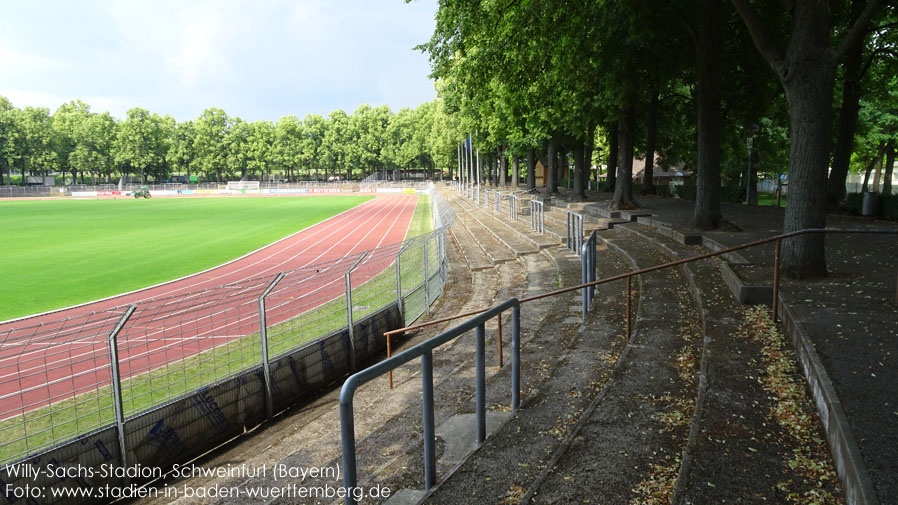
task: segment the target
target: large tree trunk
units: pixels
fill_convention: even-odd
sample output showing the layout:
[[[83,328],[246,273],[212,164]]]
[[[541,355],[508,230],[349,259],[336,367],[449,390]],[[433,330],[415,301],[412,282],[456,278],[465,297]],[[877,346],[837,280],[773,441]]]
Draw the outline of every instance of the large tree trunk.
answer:
[[[861,37],[846,53],[844,64],[844,74],[841,107],[839,115],[838,134],[832,160],[832,165],[829,176],[827,190],[827,204],[829,208],[836,208],[844,200],[846,192],[846,181],[849,170],[850,160],[854,147],[854,136],[860,107],[862,68],[863,39]],[[852,21],[858,18],[864,7],[865,0],[852,0],[851,17]]]
[[[557,194],[557,183],[555,177],[555,162],[556,160],[555,147],[553,143],[549,142],[547,150],[547,165],[546,188],[547,195]]]
[[[507,186],[507,176],[508,166],[506,154],[506,147],[504,143],[500,148],[499,153],[499,182],[500,186]]]
[[[517,154],[513,155],[512,165],[511,186],[514,191],[518,190],[519,178],[520,159]]]
[[[613,192],[616,187],[616,179],[618,166],[619,146],[619,122],[615,122],[608,128],[609,151],[607,161],[606,184],[606,191]]]
[[[623,210],[637,208],[638,204],[632,199],[632,183],[634,144],[636,125],[636,114],[634,105],[630,104],[624,109],[618,131],[619,135],[618,172],[614,194],[609,206],[610,210]]]
[[[721,40],[720,3],[716,0],[703,0],[700,10],[700,21],[698,33],[697,89],[698,123],[697,121],[698,147],[697,185],[693,221],[693,226],[700,230],[712,230],[718,228],[722,219],[720,207],[720,148],[722,123],[720,70]]]
[[[746,205],[758,205],[757,176],[757,164],[759,157],[757,150],[752,150],[749,157],[749,161],[746,199]]]
[[[885,195],[892,195],[892,181],[893,169],[896,157],[895,140],[889,140],[886,153],[886,163],[882,193]]]
[[[594,149],[592,136],[595,128],[590,128],[590,132],[584,147],[585,171],[581,174],[584,190],[589,188],[589,182],[591,179],[591,171],[593,152]]]
[[[826,223],[826,185],[830,128],[832,91],[835,67],[829,60],[828,55],[818,54],[816,58],[810,58],[792,63],[797,69],[794,76],[785,82],[787,95],[790,105],[790,197],[787,202],[783,231],[788,232],[809,228],[824,228]],[[822,277],[826,275],[825,247],[824,234],[812,233],[789,239],[783,244],[782,267],[787,276],[794,278]]]
[[[643,194],[654,194],[653,172],[655,148],[657,133],[657,121],[659,106],[659,92],[653,91],[650,104],[647,125],[646,148],[646,155],[643,178]]]
[[[585,144],[582,139],[578,139],[575,143],[573,153],[574,155],[575,171],[573,183],[573,192],[572,199],[575,201],[583,201],[586,199],[584,185],[584,177],[581,176],[586,172],[585,151]]]
[[[532,190],[536,188],[535,167],[535,149],[529,149],[527,155],[527,167],[528,171],[527,178],[527,186],[528,190]]]
[[[835,52],[831,47],[831,3],[817,0],[798,0],[792,3],[790,39],[785,53],[781,53],[760,17],[747,0],[732,0],[749,31],[756,46],[779,78],[786,93],[790,117],[790,193],[784,219],[784,232],[791,232],[807,228],[824,228],[826,223],[826,189],[832,109],[832,95],[837,61],[864,32],[873,14],[880,4],[880,0],[867,0],[862,13],[846,33]],[[787,239],[783,245],[781,265],[785,275],[794,278],[825,277],[826,270],[824,233],[810,233]]]

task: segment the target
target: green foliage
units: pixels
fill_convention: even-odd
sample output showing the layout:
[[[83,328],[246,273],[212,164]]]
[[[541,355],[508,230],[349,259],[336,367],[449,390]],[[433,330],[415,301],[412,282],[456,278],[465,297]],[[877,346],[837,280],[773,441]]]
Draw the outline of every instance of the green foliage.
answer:
[[[862,210],[863,193],[848,193],[845,198],[843,206],[847,210],[852,213],[860,215]]]

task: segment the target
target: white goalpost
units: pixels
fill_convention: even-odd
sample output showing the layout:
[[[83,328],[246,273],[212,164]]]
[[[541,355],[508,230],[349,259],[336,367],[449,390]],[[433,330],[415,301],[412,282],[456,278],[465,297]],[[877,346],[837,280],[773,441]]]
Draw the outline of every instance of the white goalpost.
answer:
[[[228,181],[227,186],[228,190],[260,190],[260,181]]]

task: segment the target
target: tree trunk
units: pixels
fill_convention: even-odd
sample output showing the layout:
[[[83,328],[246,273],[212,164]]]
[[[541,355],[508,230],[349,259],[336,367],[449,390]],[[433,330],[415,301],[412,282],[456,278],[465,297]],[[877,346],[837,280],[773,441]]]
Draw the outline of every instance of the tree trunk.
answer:
[[[507,174],[508,166],[507,159],[505,155],[505,147],[504,145],[500,148],[499,155],[499,186],[507,186]]]
[[[520,160],[519,155],[515,154],[512,159],[512,164],[511,185],[513,190],[516,191],[518,190],[519,180],[519,176]]]
[[[649,113],[647,123],[646,148],[646,157],[643,178],[643,194],[655,194],[653,177],[654,159],[657,132],[657,121],[659,106],[659,93],[653,90],[649,109]]]
[[[566,182],[564,186],[566,188],[570,186],[570,181],[571,173],[567,153],[567,146],[561,146],[557,151],[559,158],[559,162],[557,166],[559,167],[559,175],[558,180],[565,180]]]
[[[885,143],[882,141],[880,141],[877,149],[875,157],[868,163],[865,170],[865,174],[862,186],[861,192],[863,193],[868,192],[869,188],[869,179],[874,167],[881,162],[883,156],[885,152]]]
[[[793,15],[793,39],[786,57],[786,70],[780,73],[781,79],[789,105],[790,121],[790,194],[785,211],[784,232],[790,232],[808,228],[824,228],[826,224],[826,187],[831,127],[832,97],[836,65],[831,56],[830,43],[830,12],[813,2],[799,2]],[[825,245],[824,234],[806,234],[783,242],[782,269],[788,277],[800,279],[826,276]]]
[[[575,171],[573,185],[573,192],[572,199],[575,201],[582,201],[586,200],[584,185],[584,177],[580,176],[587,170],[585,159],[585,144],[582,139],[578,139],[575,143],[573,152],[574,156]]]
[[[829,176],[827,190],[827,204],[830,209],[836,208],[844,200],[846,192],[846,181],[849,170],[850,160],[854,147],[854,136],[860,107],[862,68],[862,54],[864,45],[861,38],[847,51],[844,62],[844,72],[841,108],[839,114],[838,134],[833,154],[831,170]],[[852,0],[851,17],[852,21],[858,18],[864,7],[865,0]]]
[[[753,149],[749,157],[748,181],[747,194],[747,205],[758,205],[757,178],[757,164],[759,157],[758,151]]]
[[[698,147],[697,185],[693,221],[693,226],[700,230],[712,230],[718,228],[722,219],[720,207],[720,149],[722,124],[720,63],[721,47],[720,3],[716,0],[703,0],[701,8],[697,53],[698,54],[696,99],[698,108],[698,120],[697,125]]]
[[[531,190],[535,189],[536,185],[535,172],[535,153],[534,149],[529,149],[527,155],[527,168],[528,172],[527,177],[527,189]]]
[[[880,182],[883,164],[883,157],[879,156],[876,162],[875,173],[873,183],[873,188],[871,192],[878,193],[880,189]],[[883,154],[885,154],[885,148],[884,150]]]
[[[593,152],[594,149],[592,136],[595,128],[590,128],[586,143],[585,144],[584,159],[585,163],[584,165],[585,169],[584,173],[581,174],[584,191],[589,188],[589,182],[591,179],[591,171]]]
[[[607,160],[606,185],[606,191],[613,192],[616,187],[616,179],[618,166],[619,148],[619,122],[615,122],[608,128],[609,151]]]
[[[882,193],[885,195],[892,195],[892,181],[893,169],[896,157],[895,141],[891,139],[888,143],[886,153],[886,164],[883,183]]]
[[[557,184],[555,180],[555,160],[556,162],[555,146],[550,142],[547,149],[547,162],[546,191],[547,196],[557,193]]]
[[[624,210],[637,208],[638,204],[632,199],[632,183],[634,142],[636,126],[636,115],[635,106],[631,103],[624,110],[618,130],[619,136],[618,171],[619,171],[612,200],[609,206],[610,210]]]

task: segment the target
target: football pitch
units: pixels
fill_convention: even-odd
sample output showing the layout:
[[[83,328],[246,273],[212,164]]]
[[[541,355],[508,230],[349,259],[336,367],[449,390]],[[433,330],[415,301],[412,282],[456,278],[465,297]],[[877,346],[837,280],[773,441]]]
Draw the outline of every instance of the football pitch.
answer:
[[[315,197],[197,198],[151,199],[0,201],[0,321],[99,299],[168,281],[222,264],[370,200],[370,196]]]

